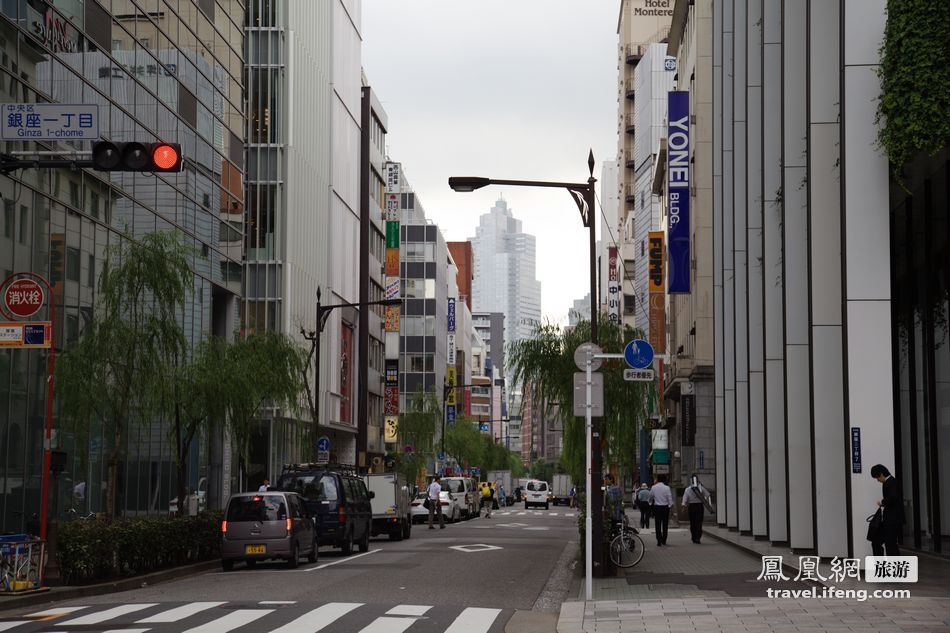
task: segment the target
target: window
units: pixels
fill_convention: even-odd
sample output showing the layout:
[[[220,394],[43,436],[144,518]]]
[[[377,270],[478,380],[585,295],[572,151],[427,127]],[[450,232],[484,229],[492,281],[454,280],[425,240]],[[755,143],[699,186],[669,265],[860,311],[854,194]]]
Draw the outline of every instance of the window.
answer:
[[[284,520],[287,516],[287,512],[283,496],[279,495],[264,495],[233,498],[228,505],[227,522],[256,522]]]
[[[95,269],[96,265],[95,256],[89,253],[88,258],[87,283],[88,287],[95,287],[96,277]]]
[[[26,244],[28,243],[29,225],[29,210],[27,206],[21,205],[20,210],[19,243]]]
[[[70,196],[70,204],[74,207],[81,208],[80,187],[78,182],[70,180],[69,184]]]
[[[425,279],[425,299],[436,299],[436,279]]]
[[[80,270],[81,266],[80,261],[80,252],[78,248],[67,247],[66,252],[66,278],[69,280],[78,282],[80,278]]]
[[[15,231],[15,219],[14,200],[4,200],[4,236],[7,238],[12,239]]]

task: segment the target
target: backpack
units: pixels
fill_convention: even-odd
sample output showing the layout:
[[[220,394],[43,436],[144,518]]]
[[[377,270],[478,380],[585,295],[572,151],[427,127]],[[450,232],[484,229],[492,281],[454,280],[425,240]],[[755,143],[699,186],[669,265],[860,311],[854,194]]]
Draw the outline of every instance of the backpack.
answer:
[[[490,498],[492,495],[492,491],[490,487],[488,486],[482,486],[481,490],[481,494],[482,498]]]

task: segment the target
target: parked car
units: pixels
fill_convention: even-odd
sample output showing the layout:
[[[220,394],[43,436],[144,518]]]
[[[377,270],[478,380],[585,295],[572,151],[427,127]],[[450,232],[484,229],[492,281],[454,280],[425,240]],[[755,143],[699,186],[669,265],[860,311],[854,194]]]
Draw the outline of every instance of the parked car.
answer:
[[[550,504],[550,489],[547,482],[538,480],[529,480],[526,484],[523,493],[525,510],[532,506],[542,506],[547,510]]]
[[[449,492],[443,490],[440,494],[440,503],[442,511],[445,517],[445,521],[450,523],[459,521],[461,517],[461,506],[459,502],[454,499]],[[418,493],[411,503],[411,519],[413,523],[422,523],[428,521],[428,511],[423,505],[428,492],[423,491]]]
[[[268,492],[264,493],[241,493],[230,496],[221,526],[222,538],[222,566],[225,571],[231,571],[236,561],[244,561],[247,566],[253,566],[257,561],[271,559],[285,559],[290,568],[297,568],[300,555],[306,556],[309,563],[317,562],[318,544],[314,523],[302,498],[298,494],[287,492]]]
[[[315,519],[319,544],[340,548],[345,555],[351,554],[356,543],[360,552],[368,552],[372,520],[372,493],[368,491],[362,478],[349,471],[337,470],[318,465],[304,464],[286,467],[275,488],[282,491],[298,492],[304,499],[308,510]]]
[[[391,540],[400,540],[410,538],[411,530],[411,523],[409,499],[410,495],[404,476],[394,473],[364,475],[364,480],[372,496],[371,504],[373,509],[371,536],[387,534]]]
[[[441,481],[442,490],[450,493],[455,504],[459,506],[461,518],[466,520],[474,516],[479,516],[480,510],[478,494],[475,488],[475,484],[474,479],[463,477],[443,477]],[[451,515],[451,513],[447,513],[447,517]]]

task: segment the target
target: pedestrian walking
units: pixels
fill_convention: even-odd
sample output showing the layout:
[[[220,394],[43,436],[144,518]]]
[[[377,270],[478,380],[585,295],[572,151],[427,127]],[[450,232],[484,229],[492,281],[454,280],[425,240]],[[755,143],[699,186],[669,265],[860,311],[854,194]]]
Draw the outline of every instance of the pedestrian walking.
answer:
[[[259,487],[258,492],[267,492],[270,485],[269,479],[265,478],[263,481],[262,485]]]
[[[615,482],[612,474],[608,474],[604,477],[606,490],[605,500],[611,516],[614,521],[621,521],[623,516],[623,509],[622,492],[619,486]]]
[[[491,515],[493,503],[492,503],[494,492],[491,486],[488,482],[482,482],[480,494],[481,494],[481,505],[486,511],[486,518],[491,518]]]
[[[438,514],[440,529],[445,529],[444,515],[441,510],[440,495],[441,491],[440,476],[435,475],[427,490],[427,498],[429,514],[428,517],[428,529],[434,529],[433,522],[435,514]]]
[[[507,505],[506,493],[503,484],[499,484],[498,489],[498,497],[499,507],[506,507]]]
[[[644,529],[649,529],[652,510],[652,504],[653,500],[651,491],[646,483],[642,483],[636,494],[636,502],[640,512],[640,527]]]
[[[693,543],[699,544],[702,536],[702,527],[706,497],[709,493],[701,484],[696,477],[693,477],[693,483],[684,492],[682,506],[687,509],[690,525],[690,530]]]
[[[576,504],[576,487],[572,486],[569,493],[569,507],[574,508]]]
[[[904,514],[900,488],[897,480],[893,477],[885,466],[878,464],[871,468],[871,476],[882,484],[883,499],[876,502],[882,514],[880,525],[872,542],[872,551],[874,556],[899,556],[900,552],[898,544],[898,540],[904,521]]]
[[[653,498],[653,505],[652,509],[655,521],[655,530],[658,546],[663,546],[667,544],[668,528],[670,508],[674,506],[673,494],[672,491],[666,483],[666,474],[657,475],[657,481],[650,490]]]

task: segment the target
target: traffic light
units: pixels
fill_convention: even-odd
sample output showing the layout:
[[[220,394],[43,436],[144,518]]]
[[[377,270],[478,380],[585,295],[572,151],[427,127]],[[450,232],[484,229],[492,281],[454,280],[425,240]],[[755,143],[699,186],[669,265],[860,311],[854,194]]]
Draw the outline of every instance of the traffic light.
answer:
[[[156,143],[100,141],[93,143],[92,152],[93,169],[100,171],[144,172],[180,172],[183,168],[183,164],[180,145],[175,143],[155,142]]]

